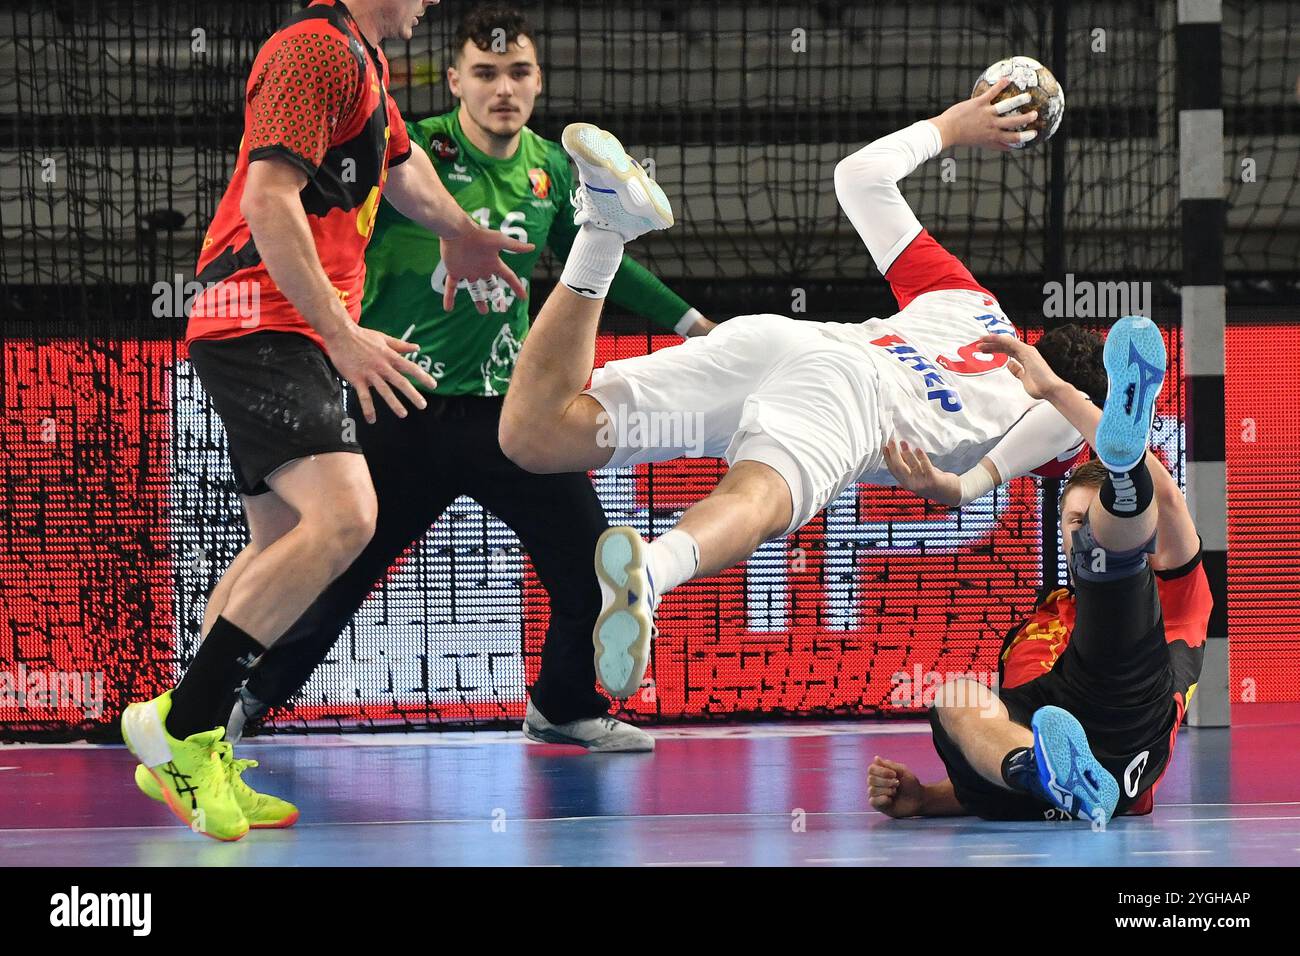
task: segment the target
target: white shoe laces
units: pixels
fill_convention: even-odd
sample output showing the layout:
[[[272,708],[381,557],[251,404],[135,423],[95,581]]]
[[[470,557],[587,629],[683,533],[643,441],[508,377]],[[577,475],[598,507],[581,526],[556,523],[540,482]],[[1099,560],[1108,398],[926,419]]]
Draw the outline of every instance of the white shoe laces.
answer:
[[[584,184],[579,184],[571,193],[570,200],[575,209],[574,223],[578,225],[589,223],[595,227],[604,228],[610,228],[610,223],[602,216]]]

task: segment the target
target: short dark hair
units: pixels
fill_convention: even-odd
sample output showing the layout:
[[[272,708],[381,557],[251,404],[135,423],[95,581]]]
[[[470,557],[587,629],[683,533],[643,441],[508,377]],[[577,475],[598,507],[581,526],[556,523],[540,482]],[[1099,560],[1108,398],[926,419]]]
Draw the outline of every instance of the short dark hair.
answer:
[[[1062,488],[1061,495],[1062,501],[1071,489],[1078,487],[1100,489],[1108,477],[1109,473],[1099,459],[1093,458],[1078,465],[1071,470]]]
[[[458,61],[467,43],[472,42],[480,51],[490,52],[494,40],[504,35],[506,44],[523,36],[535,43],[535,38],[525,15],[517,8],[499,4],[487,4],[474,7],[465,14],[458,24],[453,41],[453,60]]]
[[[1056,327],[1045,333],[1036,344],[1037,349],[1050,368],[1062,379],[1087,394],[1091,401],[1099,407],[1103,406],[1108,388],[1108,381],[1103,362],[1104,340],[1099,336],[1071,322]]]

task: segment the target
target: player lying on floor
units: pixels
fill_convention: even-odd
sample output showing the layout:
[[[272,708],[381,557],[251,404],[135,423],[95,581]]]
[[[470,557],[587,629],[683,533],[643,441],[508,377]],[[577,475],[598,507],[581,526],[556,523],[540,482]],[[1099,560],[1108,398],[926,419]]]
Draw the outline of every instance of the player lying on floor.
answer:
[[[1015,130],[1036,115],[1016,112],[1028,95],[993,104],[1005,81],[935,117],[883,137],[840,162],[835,171],[836,195],[898,299],[899,313],[851,324],[798,321],[774,314],[733,317],[706,337],[592,370],[599,312],[628,240],[674,222],[668,200],[612,135],[582,123],[568,127],[561,139],[579,169],[579,230],[562,275],[523,345],[500,421],[501,447],[512,460],[531,472],[562,472],[702,456],[725,458],[731,469],[708,497],[689,508],[677,526],[648,545],[632,527],[611,528],[597,543],[596,571],[602,587],[602,610],[594,631],[597,677],[610,693],[624,698],[639,688],[649,657],[655,607],[667,591],[694,577],[711,575],[747,558],[764,541],[796,531],[855,481],[892,486],[884,451],[890,437],[927,449],[938,467],[961,476],[948,504],[963,505],[1013,477],[1071,461],[1081,449],[1083,439],[1048,403],[1029,397],[1006,368],[1007,356],[978,351],[981,335],[1015,338],[1017,332],[992,295],[921,226],[897,188],[897,181],[950,145],[1003,149],[1034,134]],[[1041,348],[1058,374],[1091,395],[1104,389],[1099,338],[1069,325],[1044,338]],[[699,429],[668,427],[688,419]]]
[[[1199,677],[1212,601],[1201,559],[1200,541],[1178,485],[1147,447],[1148,434],[1166,365],[1161,334],[1148,318],[1126,317],[1114,325],[1104,349],[1110,384],[1104,412],[1053,373],[1036,349],[1007,337],[982,347],[1012,356],[1027,393],[1048,400],[1087,438],[1101,457],[1075,468],[1065,486],[1061,502],[1061,531],[1071,579],[1070,588],[1054,590],[1004,639],[998,691],[968,680],[954,680],[940,688],[930,712],[934,744],[950,775],[939,783],[925,785],[903,764],[877,757],[868,769],[870,805],[893,817],[975,814],[990,819],[1049,819],[1064,815],[1106,823],[1114,813],[1150,813],[1156,789],[1172,755],[1178,729]],[[897,475],[903,487],[936,482],[923,460],[905,454]]]

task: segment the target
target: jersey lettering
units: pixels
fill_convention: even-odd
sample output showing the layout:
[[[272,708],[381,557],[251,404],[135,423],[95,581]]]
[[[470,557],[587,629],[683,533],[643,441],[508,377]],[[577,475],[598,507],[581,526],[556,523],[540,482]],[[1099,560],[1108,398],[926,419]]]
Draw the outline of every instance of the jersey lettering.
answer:
[[[1010,356],[998,353],[987,353],[979,351],[979,339],[959,348],[957,360],[944,355],[939,355],[936,360],[938,364],[947,370],[960,375],[981,375],[1006,366]],[[974,317],[988,330],[989,334],[1002,334],[1016,336],[1016,330],[1006,318],[996,313],[988,313]]]
[[[926,396],[929,401],[937,401],[942,409],[948,412],[959,412],[963,407],[958,393],[947,386],[940,372],[933,363],[901,337],[895,334],[890,334],[871,340],[871,344],[883,348],[905,365],[921,375],[927,389]]]

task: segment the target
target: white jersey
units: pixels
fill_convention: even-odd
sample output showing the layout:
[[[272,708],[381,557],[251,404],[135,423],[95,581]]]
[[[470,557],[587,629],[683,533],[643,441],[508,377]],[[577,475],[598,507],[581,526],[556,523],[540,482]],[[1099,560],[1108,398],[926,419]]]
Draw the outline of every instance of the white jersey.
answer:
[[[826,336],[859,346],[875,367],[879,378],[881,428],[885,435],[926,451],[937,468],[959,474],[975,466],[1031,408],[1044,402],[1031,398],[1008,368],[1006,355],[977,352],[977,341],[985,334],[1018,334],[993,297],[967,288],[925,292],[911,300],[901,311],[886,319],[873,318],[861,323],[825,323],[820,326]],[[885,469],[860,475],[859,480],[877,484],[894,484],[892,477]],[[1066,449],[1043,449],[1045,461]]]
[[[876,141],[837,164],[836,195],[894,293],[901,310],[889,318],[850,324],[814,322],[767,314],[737,316],[706,335],[644,356],[610,362],[594,371],[587,395],[601,405],[599,443],[612,448],[608,466],[623,467],[684,457],[722,457],[729,463],[755,461],[780,473],[791,493],[792,515],[787,532],[802,526],[855,481],[896,485],[884,464],[883,446],[893,438],[928,452],[938,468],[962,475],[987,455],[1004,481],[1068,462],[1080,448],[1081,437],[1049,403],[1031,399],[1008,369],[1006,356],[979,353],[978,340],[986,334],[1017,334],[991,293],[979,285],[966,267],[924,230],[899,193],[896,182],[942,148],[939,129],[924,121]]]

